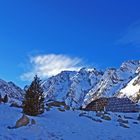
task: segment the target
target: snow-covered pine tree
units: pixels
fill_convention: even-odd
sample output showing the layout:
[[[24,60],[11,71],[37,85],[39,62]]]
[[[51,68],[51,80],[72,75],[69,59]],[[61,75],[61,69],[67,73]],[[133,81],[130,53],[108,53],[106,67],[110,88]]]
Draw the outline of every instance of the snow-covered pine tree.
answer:
[[[23,112],[28,115],[32,116],[36,116],[40,114],[44,113],[44,97],[43,90],[41,86],[41,82],[40,77],[39,79],[37,75],[36,75],[30,86],[27,90],[25,96],[25,98],[23,102]]]

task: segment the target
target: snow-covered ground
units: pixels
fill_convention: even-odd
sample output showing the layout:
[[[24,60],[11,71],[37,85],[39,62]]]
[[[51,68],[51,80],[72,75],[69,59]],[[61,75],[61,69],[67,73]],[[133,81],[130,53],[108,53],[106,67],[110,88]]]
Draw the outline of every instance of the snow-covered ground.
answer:
[[[112,114],[111,115],[112,120],[111,121],[107,121],[103,120],[104,121],[100,123],[94,121],[89,118],[85,117],[79,117],[80,111],[71,111],[61,112],[55,109],[52,110],[45,113],[44,114],[37,117],[29,117],[35,119],[36,123],[35,125],[30,125],[26,126],[16,129],[9,129],[6,127],[10,126],[14,126],[16,122],[22,115],[22,110],[20,109],[10,107],[7,105],[1,104],[0,107],[0,140],[139,140],[140,136],[140,124],[137,120],[138,124],[134,124],[133,122],[136,122],[136,117],[137,119],[138,114],[125,114],[127,116],[132,117],[135,119],[130,119],[128,124],[131,128],[125,128],[121,127],[117,121],[116,113]],[[95,118],[95,113],[90,113],[89,115]],[[124,114],[119,114],[123,116]]]

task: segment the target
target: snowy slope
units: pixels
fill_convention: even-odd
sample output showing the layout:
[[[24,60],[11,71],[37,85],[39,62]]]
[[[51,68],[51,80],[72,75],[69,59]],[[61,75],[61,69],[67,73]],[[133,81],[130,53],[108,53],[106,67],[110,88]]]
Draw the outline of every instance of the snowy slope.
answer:
[[[71,84],[67,95],[66,102],[69,106],[80,107],[82,104],[86,95],[90,89],[96,85],[99,81],[99,80],[102,75],[103,74],[95,69],[89,69],[91,70],[84,68],[82,69],[75,75],[71,78]]]
[[[7,126],[14,126],[16,121],[22,116],[21,109],[13,108],[12,108],[7,105],[0,105],[0,139],[3,140],[139,140],[140,135],[139,130],[140,130],[140,126],[138,121],[136,121],[138,114],[111,114],[112,121],[108,121],[102,120],[103,122],[99,123],[85,117],[79,117],[80,112],[76,111],[58,112],[60,111],[54,110],[45,113],[44,114],[37,117],[29,117],[35,119],[36,123],[35,125],[29,125],[21,128],[15,129],[8,129]],[[117,120],[117,115],[133,117],[133,119],[128,120],[128,124],[130,128],[124,128],[120,126],[116,120]],[[86,114],[94,118],[97,118],[94,113],[89,113],[91,114]],[[134,124],[133,122],[137,122],[139,124]]]
[[[12,82],[7,82],[3,80],[0,79],[0,95],[3,97],[7,94],[10,100],[17,99],[18,100],[22,100],[23,98],[24,92],[21,88],[17,86]]]
[[[131,99],[136,101],[139,102],[140,102],[140,98],[137,98],[138,95],[140,95],[140,75],[137,76],[128,83],[126,87],[120,90],[118,94],[118,97],[123,98],[121,97],[126,97],[131,98]]]
[[[66,71],[64,71],[59,74],[50,78],[42,83],[42,86],[44,90],[44,92],[46,99],[54,100],[63,101],[66,99],[66,96],[68,92],[69,88],[71,84],[71,82],[70,78],[74,75],[75,75],[76,72]]]

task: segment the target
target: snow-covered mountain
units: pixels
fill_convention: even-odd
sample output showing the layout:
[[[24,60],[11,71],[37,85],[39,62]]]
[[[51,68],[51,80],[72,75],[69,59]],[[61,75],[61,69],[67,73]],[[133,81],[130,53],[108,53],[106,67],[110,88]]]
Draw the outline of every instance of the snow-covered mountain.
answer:
[[[69,105],[72,106],[78,106],[82,105],[84,98],[86,94],[91,88],[97,84],[99,80],[102,75],[102,72],[98,71],[95,69],[88,69],[84,68],[79,71],[80,72],[64,71],[57,75],[52,77],[45,81],[44,81],[42,85],[44,89],[46,98],[51,100],[64,101]]]
[[[120,97],[128,97],[136,101],[138,101],[137,99],[139,95],[140,85],[140,61],[127,61],[122,64],[119,69],[113,68],[108,68],[107,70],[103,71],[98,70],[94,68],[93,69],[83,68],[79,71],[64,71],[59,74],[48,79],[44,81],[43,80],[42,86],[44,90],[46,101],[50,100],[61,101],[72,107],[76,107],[85,106],[91,102],[93,100],[100,97],[113,97],[111,96]],[[2,80],[0,80],[0,93],[2,97],[7,94],[10,99],[22,100],[24,95],[24,90],[14,84],[15,83],[10,82],[6,82]],[[25,89],[28,87],[27,85]]]
[[[42,83],[42,86],[44,90],[45,96],[47,99],[52,100],[64,101],[66,98],[66,96],[68,92],[69,88],[71,84],[71,80],[70,80],[73,75],[75,75],[76,72],[68,71],[64,71],[59,74],[50,78]]]
[[[108,69],[104,72],[104,74],[101,78],[98,84],[92,88],[86,96],[84,100],[84,104],[83,105],[85,106],[91,102],[93,100],[100,97],[108,97],[117,96],[119,91],[126,86],[129,81],[137,75],[136,71],[140,65],[140,62],[138,61],[126,61],[128,62],[124,62],[119,69],[112,68]]]
[[[7,82],[3,80],[0,79],[0,95],[3,97],[7,94],[10,100],[22,100],[23,99],[24,91],[19,87],[12,82]]]
[[[65,101],[67,105],[76,107],[80,107],[82,105],[86,105],[89,103],[93,100],[100,97],[108,97],[117,96],[121,89],[123,89],[132,79],[138,75],[136,72],[140,66],[140,62],[138,61],[127,61],[122,64],[119,69],[113,68],[109,68],[105,71],[103,72],[98,70],[94,68],[92,69],[82,68],[81,70],[77,72],[67,71],[62,72],[59,74],[48,79],[48,80],[44,81],[42,85],[44,89],[45,93],[46,99],[61,101]]]
[[[100,77],[101,79],[102,73],[103,72],[98,71],[95,69],[89,69],[83,68],[72,77],[71,77],[70,81],[71,79],[71,84],[69,88],[66,100],[66,104],[70,105],[68,106],[80,107],[82,104],[86,95],[90,89],[96,85],[99,81]]]

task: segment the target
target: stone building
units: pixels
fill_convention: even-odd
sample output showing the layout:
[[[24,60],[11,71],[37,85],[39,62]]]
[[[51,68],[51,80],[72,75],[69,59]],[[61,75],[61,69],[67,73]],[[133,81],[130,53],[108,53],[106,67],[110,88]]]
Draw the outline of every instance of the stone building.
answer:
[[[140,109],[139,105],[138,105],[129,99],[127,98],[123,98],[112,97],[108,98],[100,98],[91,102],[91,103],[87,105],[87,107],[83,110],[94,111],[103,111],[118,112],[139,112],[140,110]]]

